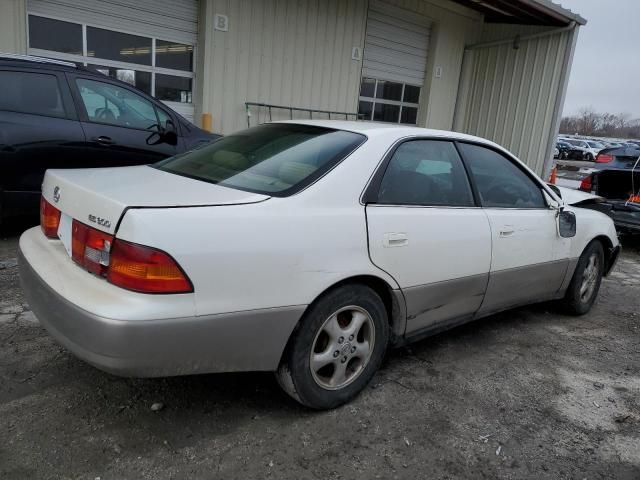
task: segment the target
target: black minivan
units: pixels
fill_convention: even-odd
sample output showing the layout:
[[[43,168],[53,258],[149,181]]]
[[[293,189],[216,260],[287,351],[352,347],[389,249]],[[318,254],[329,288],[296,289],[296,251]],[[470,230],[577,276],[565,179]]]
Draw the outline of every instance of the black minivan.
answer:
[[[0,223],[10,217],[38,213],[40,190],[45,170],[55,168],[113,167],[153,163],[219,138],[193,125],[159,101],[126,83],[73,63],[22,55],[0,54]]]

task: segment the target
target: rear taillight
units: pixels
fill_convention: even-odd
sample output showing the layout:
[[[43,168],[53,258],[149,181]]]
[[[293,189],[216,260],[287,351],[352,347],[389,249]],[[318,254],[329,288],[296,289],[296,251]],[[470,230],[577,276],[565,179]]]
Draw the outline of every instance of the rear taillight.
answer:
[[[592,186],[592,176],[590,175],[584,178],[581,183],[579,189],[586,192],[591,192]]]
[[[61,212],[51,204],[42,196],[40,203],[40,222],[41,228],[45,236],[49,238],[58,238],[58,228],[59,228]]]
[[[113,240],[112,236],[74,220],[73,219],[72,230],[72,257],[75,262],[82,266],[87,270],[97,275],[105,276],[109,265],[109,259],[111,247]]]
[[[596,163],[609,163],[613,161],[614,160],[614,156],[606,154],[599,153],[596,157]]]
[[[132,243],[122,240],[77,221],[73,219],[72,230],[72,257],[74,261],[91,273],[104,277],[112,284],[130,290],[143,293],[188,293],[193,292],[193,287],[189,279],[172,257],[163,251],[149,247]]]
[[[163,251],[117,239],[111,248],[109,268],[107,270],[107,280],[113,284],[133,291],[145,293],[186,293],[193,292],[193,286],[185,274],[173,258]]]

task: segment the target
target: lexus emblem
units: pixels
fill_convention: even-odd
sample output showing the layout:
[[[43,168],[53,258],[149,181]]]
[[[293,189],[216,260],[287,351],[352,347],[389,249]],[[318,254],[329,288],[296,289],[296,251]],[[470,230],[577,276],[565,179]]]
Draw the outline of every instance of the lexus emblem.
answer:
[[[55,203],[58,203],[60,199],[60,187],[58,186],[56,186],[53,191],[53,198]]]

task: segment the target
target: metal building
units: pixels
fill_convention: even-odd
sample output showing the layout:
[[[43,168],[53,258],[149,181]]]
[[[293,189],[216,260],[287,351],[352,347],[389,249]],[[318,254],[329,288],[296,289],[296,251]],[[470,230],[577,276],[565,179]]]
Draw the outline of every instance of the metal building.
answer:
[[[349,117],[461,131],[489,138],[511,150],[540,174],[547,174],[558,127],[579,26],[586,20],[548,0],[135,0],[0,0],[0,51],[38,55],[80,62],[129,82],[162,100],[184,116],[199,123],[204,113],[213,116],[213,130],[224,134],[271,119],[329,117],[326,111],[349,113]],[[275,105],[286,108],[260,107],[251,104]]]

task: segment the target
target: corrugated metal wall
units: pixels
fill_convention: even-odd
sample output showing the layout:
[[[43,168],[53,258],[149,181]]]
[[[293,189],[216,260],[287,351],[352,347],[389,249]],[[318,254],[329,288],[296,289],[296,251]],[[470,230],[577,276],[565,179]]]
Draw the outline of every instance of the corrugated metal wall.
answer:
[[[248,101],[327,110],[356,112],[362,62],[352,59],[352,47],[363,47],[367,0],[262,0],[202,0],[201,5],[199,47],[200,55],[197,73],[198,83],[196,104],[205,112],[212,113],[215,132],[229,133],[247,126],[244,102]],[[226,32],[216,31],[213,27],[215,14],[228,15],[230,29]],[[273,119],[288,118],[288,111],[279,115],[273,110]],[[256,124],[258,119],[254,118],[252,124]]]
[[[563,71],[565,67],[565,53],[572,44],[572,33],[566,31],[544,37],[521,41],[518,49],[514,49],[514,43],[473,50],[467,53],[465,73],[459,99],[455,126],[457,130],[490,139],[510,150],[535,171],[542,175],[547,159],[547,149],[555,128],[557,103],[563,92]],[[482,40],[487,41],[523,36],[541,32],[540,27],[486,25]]]
[[[26,30],[26,0],[0,0],[0,52],[25,54],[27,49]]]

